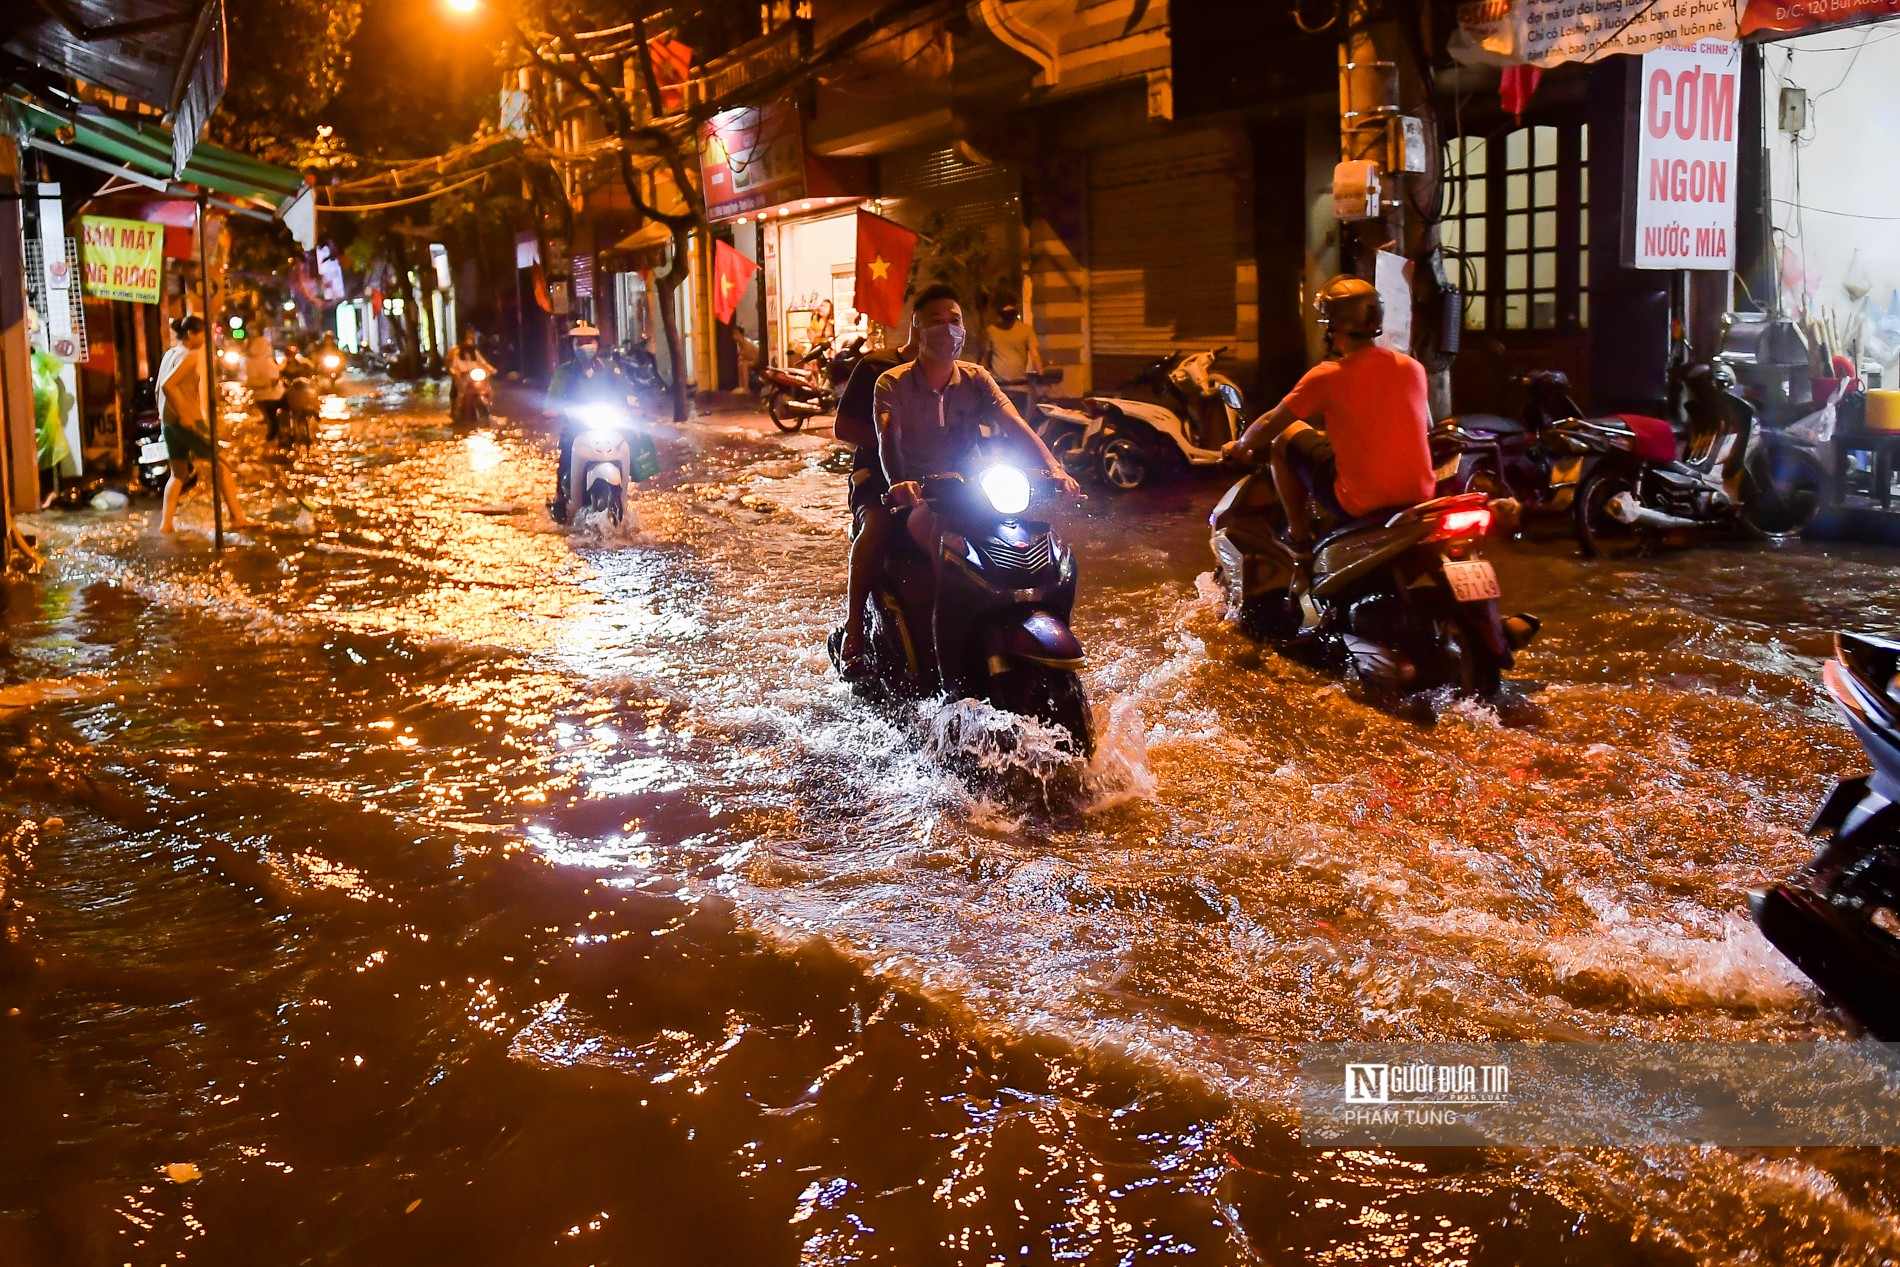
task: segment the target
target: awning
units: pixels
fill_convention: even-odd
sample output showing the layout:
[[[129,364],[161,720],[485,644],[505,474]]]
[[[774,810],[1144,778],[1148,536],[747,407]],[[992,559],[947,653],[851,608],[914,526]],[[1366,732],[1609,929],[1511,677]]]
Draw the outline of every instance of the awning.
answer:
[[[665,261],[665,250],[673,241],[673,230],[657,220],[648,219],[642,226],[623,237],[601,252],[600,261],[602,270],[609,273],[638,271],[660,267]]]
[[[85,107],[67,116],[10,95],[3,100],[10,127],[24,144],[158,191],[175,192],[171,130],[157,123],[126,121]],[[262,218],[282,220],[304,250],[315,248],[314,192],[297,172],[207,144],[198,144],[176,179],[178,183],[206,191],[222,207]]]
[[[101,87],[166,113],[175,128],[168,142],[176,146],[170,174],[181,175],[205,123],[220,103],[227,82],[223,0],[42,0],[30,5],[16,0],[23,12],[0,23],[0,59],[28,69],[20,81],[30,83],[32,69]],[[6,78],[6,67],[0,64],[0,78]]]

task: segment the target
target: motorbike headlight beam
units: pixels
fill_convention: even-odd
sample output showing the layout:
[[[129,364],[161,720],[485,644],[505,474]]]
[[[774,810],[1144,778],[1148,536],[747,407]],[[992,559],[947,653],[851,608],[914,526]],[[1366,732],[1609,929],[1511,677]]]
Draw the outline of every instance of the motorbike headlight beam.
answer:
[[[979,485],[992,506],[999,514],[1016,515],[1026,510],[1030,501],[1031,488],[1028,478],[1017,468],[997,464],[983,471],[978,478]]]

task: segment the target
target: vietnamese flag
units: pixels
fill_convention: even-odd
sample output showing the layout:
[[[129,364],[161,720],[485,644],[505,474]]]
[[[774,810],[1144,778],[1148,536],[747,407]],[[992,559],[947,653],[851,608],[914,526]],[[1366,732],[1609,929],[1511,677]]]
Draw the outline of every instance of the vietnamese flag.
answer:
[[[758,266],[724,240],[715,242],[714,259],[714,313],[720,323],[731,324],[741,297]]]
[[[895,326],[901,323],[910,270],[918,234],[890,220],[861,210],[857,214],[854,308],[883,326]]]
[[[685,85],[689,77],[694,49],[663,34],[649,40],[648,47],[656,85],[659,89],[661,109],[669,113],[681,110],[685,104]]]

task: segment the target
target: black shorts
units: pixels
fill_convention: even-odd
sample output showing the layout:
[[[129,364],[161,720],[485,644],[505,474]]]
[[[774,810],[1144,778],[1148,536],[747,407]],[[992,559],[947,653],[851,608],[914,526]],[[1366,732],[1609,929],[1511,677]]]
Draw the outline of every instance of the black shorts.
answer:
[[[1353,518],[1344,511],[1337,498],[1336,485],[1338,472],[1333,448],[1324,432],[1308,428],[1296,434],[1287,444],[1285,451],[1289,465],[1329,515],[1342,521]]]

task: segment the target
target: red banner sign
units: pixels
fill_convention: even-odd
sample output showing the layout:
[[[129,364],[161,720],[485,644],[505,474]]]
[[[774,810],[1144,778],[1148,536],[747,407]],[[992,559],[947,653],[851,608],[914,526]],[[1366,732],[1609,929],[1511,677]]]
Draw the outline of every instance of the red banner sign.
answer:
[[[779,102],[764,106],[722,112],[702,125],[700,165],[708,219],[721,220],[807,195],[799,117],[794,104]]]
[[[1838,26],[1900,15],[1900,0],[1748,0],[1740,25],[1742,35],[1760,32],[1789,32]]]

